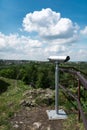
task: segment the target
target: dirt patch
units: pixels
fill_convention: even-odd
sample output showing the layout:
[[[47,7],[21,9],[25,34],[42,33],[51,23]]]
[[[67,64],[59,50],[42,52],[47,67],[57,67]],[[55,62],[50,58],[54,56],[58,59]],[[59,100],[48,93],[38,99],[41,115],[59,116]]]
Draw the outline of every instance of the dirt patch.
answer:
[[[55,109],[50,107],[55,105],[51,105],[54,103],[54,91],[50,89],[32,89],[27,91],[23,93],[23,99],[20,103],[21,107],[21,110],[19,112],[15,113],[13,118],[11,120],[12,127],[11,130],[63,130],[63,120],[53,120],[49,121],[46,111],[47,110],[51,110]]]
[[[49,121],[46,111],[47,110],[50,108],[46,107],[41,107],[29,108],[23,107],[25,108],[22,108],[19,112],[15,113],[14,117],[11,119],[12,129],[13,130],[13,129],[16,130],[63,130],[63,120],[53,120]]]

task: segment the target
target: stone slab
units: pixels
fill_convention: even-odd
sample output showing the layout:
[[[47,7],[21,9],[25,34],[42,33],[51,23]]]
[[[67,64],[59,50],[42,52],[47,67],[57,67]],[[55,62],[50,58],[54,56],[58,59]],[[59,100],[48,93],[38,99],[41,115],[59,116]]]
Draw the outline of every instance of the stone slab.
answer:
[[[58,115],[55,110],[48,110],[46,111],[48,116],[49,120],[54,120],[63,119],[67,119],[67,116],[64,110],[61,109],[58,111]]]

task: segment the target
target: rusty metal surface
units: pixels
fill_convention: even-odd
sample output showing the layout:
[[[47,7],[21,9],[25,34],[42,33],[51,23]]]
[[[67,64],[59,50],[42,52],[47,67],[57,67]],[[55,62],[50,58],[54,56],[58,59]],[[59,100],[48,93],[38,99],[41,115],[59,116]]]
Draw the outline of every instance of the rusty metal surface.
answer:
[[[87,79],[84,78],[81,74],[82,73],[77,72],[77,75],[79,79],[83,86],[83,88],[84,86],[86,90],[87,88]]]
[[[61,85],[60,86],[59,84],[60,88],[62,88],[62,90],[66,93],[68,93],[71,97],[77,101],[79,110],[81,114],[82,119],[84,124],[85,130],[87,130],[87,120],[82,109],[81,104],[78,98],[79,97],[77,97],[71,93],[68,89]]]
[[[61,71],[72,74],[78,77],[84,88],[87,89],[87,79],[79,72],[75,70],[71,69],[60,68],[60,72]]]
[[[85,76],[87,76],[87,73],[84,72],[74,67],[68,67],[70,66],[66,67],[60,67],[60,68],[69,70],[73,70],[77,72],[79,72]]]

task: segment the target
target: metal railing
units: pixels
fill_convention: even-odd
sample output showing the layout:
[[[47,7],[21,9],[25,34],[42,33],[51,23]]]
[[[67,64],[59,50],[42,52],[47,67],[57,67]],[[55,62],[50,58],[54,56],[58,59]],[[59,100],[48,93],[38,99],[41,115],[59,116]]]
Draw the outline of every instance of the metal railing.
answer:
[[[87,79],[84,78],[82,74],[81,76],[81,73],[78,71],[74,70],[74,68],[70,69],[69,70],[70,67],[66,69],[61,68],[60,71],[61,69],[61,71],[73,74],[78,77],[82,84],[85,89],[87,89]]]
[[[83,75],[80,75],[82,74],[78,71],[73,69],[75,68],[67,68],[69,69],[64,68],[60,68],[60,72],[61,71],[75,75],[78,79],[78,96],[73,95],[68,89],[61,85],[60,86],[59,84],[60,88],[63,88],[61,89],[75,100],[77,101],[78,107],[78,120],[80,120],[80,115],[81,115],[85,129],[86,130],[87,130],[87,120],[83,111],[82,108],[80,100],[80,82],[82,84],[85,89],[87,89],[87,79],[85,79]]]

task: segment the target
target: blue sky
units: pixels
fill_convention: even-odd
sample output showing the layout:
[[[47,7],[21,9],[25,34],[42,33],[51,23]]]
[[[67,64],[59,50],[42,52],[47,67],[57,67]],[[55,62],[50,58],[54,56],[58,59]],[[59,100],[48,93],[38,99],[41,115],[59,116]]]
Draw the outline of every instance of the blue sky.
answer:
[[[0,59],[14,59],[41,60],[45,60],[51,55],[70,55],[71,59],[71,61],[87,61],[87,15],[86,17],[87,11],[87,1],[85,0],[72,0],[74,1],[66,0],[20,0],[22,1],[14,0],[0,0]]]

